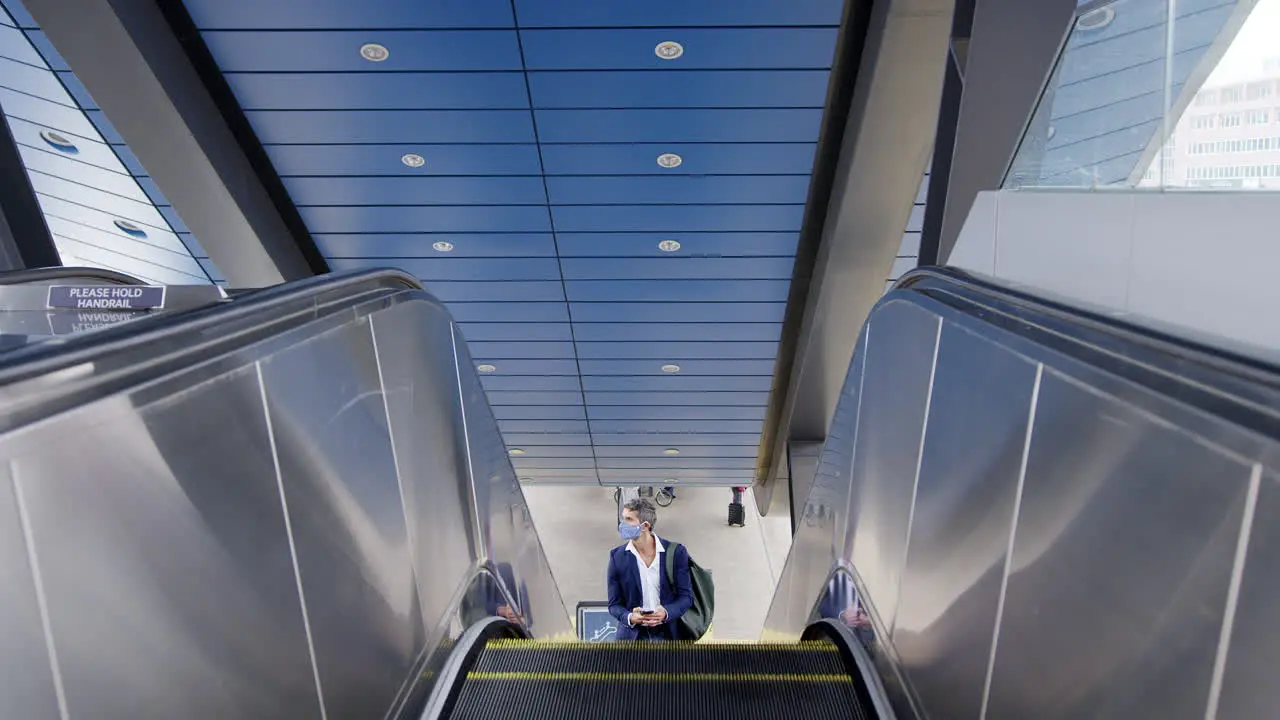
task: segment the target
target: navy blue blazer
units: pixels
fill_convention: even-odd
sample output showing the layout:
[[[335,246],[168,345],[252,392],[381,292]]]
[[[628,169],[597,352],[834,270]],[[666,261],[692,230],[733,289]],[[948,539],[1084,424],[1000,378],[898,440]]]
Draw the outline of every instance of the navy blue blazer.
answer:
[[[608,596],[610,613],[619,623],[617,640],[637,639],[638,629],[628,626],[628,618],[632,610],[643,606],[643,593],[636,559],[625,544],[611,550],[608,572]],[[660,600],[668,615],[667,620],[660,629],[665,630],[669,637],[676,638],[675,623],[693,605],[693,593],[689,570],[689,556],[683,545],[660,538],[664,550],[656,560],[661,568],[660,578]],[[676,587],[672,588],[666,573],[665,554],[674,550],[674,570]]]

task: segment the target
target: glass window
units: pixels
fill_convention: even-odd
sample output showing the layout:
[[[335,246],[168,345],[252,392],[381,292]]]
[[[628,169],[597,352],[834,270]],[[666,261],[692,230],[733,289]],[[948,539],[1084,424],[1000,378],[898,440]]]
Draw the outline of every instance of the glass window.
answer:
[[[1244,95],[1241,87],[1237,86],[1224,88],[1220,92],[1221,101],[1223,104],[1230,103],[1239,102],[1243,99]]]
[[[1219,116],[1218,123],[1219,127],[1226,128],[1238,127],[1242,124],[1241,115],[1240,113],[1227,113]]]
[[[1250,100],[1256,100],[1271,97],[1273,92],[1273,84],[1270,80],[1266,81],[1250,83],[1246,89],[1246,98]]]
[[[1210,115],[1198,115],[1192,117],[1192,121],[1191,123],[1192,129],[1209,129],[1214,127],[1214,116]]]

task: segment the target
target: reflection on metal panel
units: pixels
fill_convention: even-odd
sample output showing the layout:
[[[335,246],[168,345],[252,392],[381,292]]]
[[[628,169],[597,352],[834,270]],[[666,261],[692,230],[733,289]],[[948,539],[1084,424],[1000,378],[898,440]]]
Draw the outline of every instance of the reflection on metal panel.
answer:
[[[283,488],[327,714],[340,718],[385,714],[424,639],[407,534],[370,329],[367,322],[358,322],[329,332],[262,361],[262,373]]]
[[[936,701],[929,706],[935,717],[979,717],[1003,571],[1034,386],[1037,366],[949,322],[943,326],[922,455],[901,592],[893,626],[893,646],[917,692]]]
[[[30,519],[69,715],[135,719],[141,707],[154,716],[204,718],[319,717],[320,713],[257,384],[253,373],[241,371],[194,388],[167,386],[173,397],[136,408],[127,396],[93,404],[6,442],[2,452],[11,458]]]
[[[1256,504],[1250,524],[1252,531],[1245,547],[1246,553],[1238,558],[1235,579],[1239,592],[1232,627],[1228,627],[1228,646],[1219,650],[1228,652],[1224,660],[1220,699],[1217,708],[1217,717],[1226,720],[1242,720],[1266,717],[1274,713],[1277,705],[1275,669],[1280,663],[1280,623],[1276,622],[1276,601],[1280,594],[1280,578],[1275,571],[1277,554],[1280,550],[1280,524],[1274,520],[1280,516],[1280,475],[1266,473],[1256,491]]]
[[[0,637],[5,638],[0,653],[0,691],[7,713],[15,717],[40,719],[60,717],[52,671],[31,568],[28,561],[28,545],[25,538],[14,488],[11,483],[7,466],[0,466],[0,609]]]
[[[1206,703],[1251,466],[1200,443],[1167,424],[1048,371],[1041,386],[1027,465],[1000,634],[1009,640],[998,644],[991,682],[988,718],[1162,717],[1203,718]]]
[[[940,318],[910,304],[891,302],[879,310],[870,325],[864,373],[878,381],[862,383],[858,430],[853,457],[852,485],[856,490],[849,503],[849,556],[870,592],[872,607],[886,627],[893,626],[915,490],[922,435],[926,420],[940,323]]]

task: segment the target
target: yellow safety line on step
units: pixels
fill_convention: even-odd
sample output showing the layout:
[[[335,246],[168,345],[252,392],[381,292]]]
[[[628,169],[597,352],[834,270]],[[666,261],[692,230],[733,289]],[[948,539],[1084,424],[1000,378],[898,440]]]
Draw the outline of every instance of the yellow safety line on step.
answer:
[[[596,643],[577,642],[571,643],[516,639],[495,639],[487,641],[487,647],[491,649],[514,650],[574,649],[595,650],[605,650],[609,649],[633,651],[642,650],[681,650],[685,649],[699,651],[708,649],[736,651],[752,650],[778,651],[837,652],[839,647],[829,642],[823,641],[809,641],[798,643],[771,644],[761,643],[706,644],[683,642],[635,642],[623,641]]]
[[[777,674],[755,673],[733,674],[727,673],[691,674],[616,672],[472,672],[467,674],[467,680],[486,681],[567,681],[590,682],[790,682],[817,683],[852,683],[852,677],[842,674]]]

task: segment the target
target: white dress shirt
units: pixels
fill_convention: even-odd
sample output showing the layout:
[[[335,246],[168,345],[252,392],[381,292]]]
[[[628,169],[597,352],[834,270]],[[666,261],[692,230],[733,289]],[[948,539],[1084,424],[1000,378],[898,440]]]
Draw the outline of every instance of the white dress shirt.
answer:
[[[655,552],[652,564],[646,565],[639,551],[635,546],[634,541],[628,541],[627,551],[634,555],[639,573],[642,591],[642,610],[653,610],[661,605],[660,592],[661,574],[663,570],[663,556],[664,548],[659,538],[654,535],[655,547]]]

